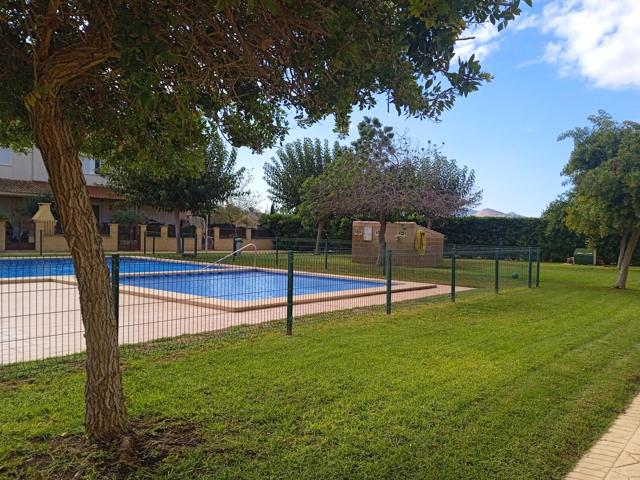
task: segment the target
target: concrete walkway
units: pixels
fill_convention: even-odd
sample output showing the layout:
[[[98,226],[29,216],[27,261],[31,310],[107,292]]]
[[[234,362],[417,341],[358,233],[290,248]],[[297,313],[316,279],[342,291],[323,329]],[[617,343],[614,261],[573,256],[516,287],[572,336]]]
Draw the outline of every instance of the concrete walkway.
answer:
[[[604,436],[588,451],[578,463],[572,472],[567,475],[566,480],[632,480],[640,479],[640,395],[638,395],[624,413],[620,415]]]

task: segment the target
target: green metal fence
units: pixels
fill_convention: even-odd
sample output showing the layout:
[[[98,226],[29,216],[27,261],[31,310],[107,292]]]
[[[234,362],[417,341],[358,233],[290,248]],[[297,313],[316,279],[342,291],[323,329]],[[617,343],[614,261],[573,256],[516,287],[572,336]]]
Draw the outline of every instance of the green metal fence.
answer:
[[[470,248],[459,246],[448,248],[440,255],[422,256],[414,252],[388,252],[382,257],[352,257],[350,250],[340,250],[328,243],[319,255],[307,250],[226,253],[216,252],[198,252],[197,257],[186,259],[178,255],[124,254],[108,256],[120,341],[124,347],[164,339],[190,342],[198,335],[217,336],[238,335],[261,328],[275,329],[289,335],[295,334],[295,324],[325,316],[345,315],[346,311],[365,308],[390,314],[405,303],[426,303],[447,300],[455,301],[470,292],[494,292],[500,294],[514,288],[532,288],[540,285],[539,249],[533,248],[486,247]],[[44,364],[69,358],[81,358],[85,347],[82,320],[71,258],[62,256],[50,257],[0,257],[0,332],[0,378],[11,372],[25,372]]]

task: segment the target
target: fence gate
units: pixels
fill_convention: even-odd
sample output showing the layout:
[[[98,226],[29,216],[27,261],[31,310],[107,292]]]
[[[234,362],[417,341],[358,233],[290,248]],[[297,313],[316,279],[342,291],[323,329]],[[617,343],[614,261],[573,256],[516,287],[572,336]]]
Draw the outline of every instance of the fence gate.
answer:
[[[141,250],[140,245],[140,229],[138,225],[133,225],[129,226],[121,225],[118,231],[118,250],[123,251],[137,251]]]

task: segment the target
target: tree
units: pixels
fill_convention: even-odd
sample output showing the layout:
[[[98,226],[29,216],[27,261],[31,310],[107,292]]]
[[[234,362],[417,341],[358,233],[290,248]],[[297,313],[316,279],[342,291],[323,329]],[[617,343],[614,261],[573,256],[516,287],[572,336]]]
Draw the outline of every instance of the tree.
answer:
[[[328,182],[326,176],[321,175],[317,177],[311,177],[306,180],[301,187],[300,192],[300,204],[296,212],[302,223],[306,228],[315,228],[316,234],[314,253],[316,255],[320,253],[320,246],[323,234],[329,220],[336,210],[335,206],[329,203],[328,200],[333,194],[332,190],[335,186],[332,182]]]
[[[401,214],[407,205],[406,184],[410,177],[408,163],[397,161],[393,127],[384,127],[377,118],[365,117],[358,125],[359,138],[352,143],[352,149],[344,151],[336,162],[328,168],[326,172],[305,184],[304,208],[318,223],[318,240],[320,231],[331,215],[360,215],[378,220],[380,223],[378,264],[382,265],[384,257],[386,224],[393,217]]]
[[[408,201],[409,209],[412,214],[423,215],[427,218],[427,227],[431,228],[434,219],[457,216],[466,213],[469,209],[479,204],[482,197],[482,191],[477,189],[475,183],[475,172],[467,167],[459,167],[455,160],[448,159],[439,149],[431,144],[425,149],[413,147],[405,141],[402,147],[402,155],[407,158],[412,158],[414,172],[411,186],[407,187],[409,196]]]
[[[550,203],[543,212],[541,217],[543,232],[540,240],[540,244],[543,258],[552,261],[563,261],[572,256],[575,248],[584,246],[585,238],[570,229],[567,225],[568,208],[571,201],[570,195],[565,194]]]
[[[237,151],[235,149],[227,150],[218,133],[209,134],[209,144],[202,150],[203,160],[202,171],[193,172],[189,169],[174,172],[166,176],[157,177],[135,168],[128,167],[122,162],[109,162],[103,173],[107,176],[110,185],[113,189],[126,196],[130,202],[136,205],[152,205],[160,209],[175,213],[176,252],[181,253],[181,240],[180,213],[188,211],[195,215],[205,216],[222,205],[239,192],[245,170],[241,168],[236,170]],[[179,157],[180,152],[172,153]]]
[[[571,198],[567,211],[567,225],[575,231],[591,238],[603,238],[608,235],[615,234],[620,235],[619,274],[614,287],[625,289],[630,263],[640,238],[640,124],[628,121],[621,123],[614,121],[610,115],[600,110],[597,115],[589,116],[591,126],[572,130],[560,135],[559,140],[570,138],[574,140],[574,147],[569,160],[562,173],[568,176],[573,187]]]
[[[405,196],[401,191],[399,180],[393,176],[391,158],[395,152],[393,127],[383,126],[378,118],[365,117],[358,125],[359,138],[353,142],[351,149],[344,148],[336,153],[339,160],[328,165],[326,174],[308,178],[302,186],[300,213],[304,217],[312,219],[316,225],[316,240],[314,253],[319,253],[320,244],[322,233],[331,217],[335,215],[349,215],[353,214],[374,215],[381,223],[381,251],[384,252],[384,233],[386,226],[386,217],[395,209],[402,209],[401,198]],[[382,261],[383,256],[379,256],[378,261]],[[386,189],[386,194],[380,191]]]
[[[338,130],[346,131],[352,105],[364,108],[375,104],[375,94],[384,94],[399,112],[423,118],[436,118],[460,96],[465,96],[490,79],[474,56],[453,65],[454,47],[466,28],[490,21],[501,29],[520,13],[520,0],[406,1],[371,0],[367,2],[195,0],[191,2],[123,0],[100,2],[85,0],[27,2],[7,0],[0,7],[0,144],[18,149],[36,146],[42,153],[74,263],[87,345],[85,404],[85,426],[91,440],[104,442],[122,438],[130,429],[124,403],[116,323],[108,270],[79,159],[80,152],[100,159],[108,151],[128,152],[157,177],[188,167],[185,163],[168,163],[164,150],[197,144],[203,116],[221,130],[234,146],[248,146],[256,151],[274,144],[287,130],[285,109],[293,109],[300,124],[307,125],[334,113]]]
[[[408,138],[396,138],[392,127],[383,126],[377,118],[366,117],[358,126],[359,138],[354,142],[352,151],[343,151],[336,162],[330,166],[325,173],[305,183],[301,210],[318,222],[317,250],[320,233],[332,215],[357,215],[375,219],[380,222],[378,264],[382,265],[385,253],[385,237],[387,222],[405,218],[409,215],[424,215],[430,224],[433,218],[458,215],[479,202],[482,192],[475,189],[475,172],[465,167],[458,167],[455,161],[449,159],[431,145],[426,149],[416,148]]]
[[[336,141],[331,149],[328,142],[317,139],[304,138],[287,144],[277,150],[276,157],[272,157],[270,162],[264,164],[264,179],[269,187],[268,191],[271,199],[283,210],[287,212],[295,211],[301,202],[301,189],[304,182],[321,174],[334,160],[341,147]]]

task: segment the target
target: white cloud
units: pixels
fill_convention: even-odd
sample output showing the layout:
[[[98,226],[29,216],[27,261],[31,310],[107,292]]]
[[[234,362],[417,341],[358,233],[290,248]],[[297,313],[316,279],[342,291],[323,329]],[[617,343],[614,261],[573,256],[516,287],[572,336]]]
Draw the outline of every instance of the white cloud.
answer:
[[[547,43],[543,57],[545,61],[558,67],[560,74],[564,76],[577,74],[584,77],[597,87],[618,89],[625,88],[640,88],[640,42],[637,37],[640,32],[640,0],[555,0],[544,8],[537,26],[543,33],[552,35],[555,39]]]
[[[534,27],[538,26],[540,22],[540,17],[535,14],[528,14],[524,13],[515,20],[513,24],[513,28],[517,31],[523,30]]]
[[[539,16],[531,14],[523,14],[508,24],[507,31],[499,32],[496,26],[488,22],[478,25],[466,30],[461,36],[468,39],[457,42],[456,47],[456,58],[468,59],[474,53],[477,59],[483,60],[498,49],[501,41],[507,33],[506,32],[512,30],[517,31],[530,28],[539,22]]]
[[[456,53],[456,62],[458,57],[465,60],[475,53],[477,59],[483,60],[500,46],[497,38],[499,33],[496,27],[489,23],[485,23],[468,30],[462,34],[462,38],[467,38],[458,42],[455,49]]]
[[[548,37],[541,56],[532,60],[521,62],[516,68],[520,68],[542,62],[556,66],[561,76],[577,75],[584,78],[596,87],[612,89],[640,89],[640,4],[640,0],[550,0],[538,14],[526,12],[509,25],[507,31],[516,32],[534,28]],[[458,57],[467,58],[474,53],[482,60],[497,50],[505,36],[505,32],[499,32],[492,24],[484,24],[466,32],[463,36],[476,38],[459,42],[455,49]]]

